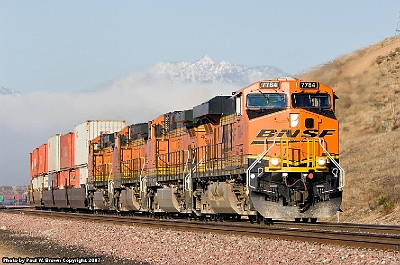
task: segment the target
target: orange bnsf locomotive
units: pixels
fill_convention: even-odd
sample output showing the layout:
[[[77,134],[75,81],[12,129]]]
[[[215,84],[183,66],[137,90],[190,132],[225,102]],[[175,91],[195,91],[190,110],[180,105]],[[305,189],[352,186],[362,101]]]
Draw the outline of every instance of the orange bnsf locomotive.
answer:
[[[345,173],[339,162],[339,126],[335,114],[335,102],[337,98],[331,89],[318,82],[297,80],[292,78],[260,81],[235,92],[230,96],[217,96],[202,104],[188,110],[166,113],[149,122],[130,125],[114,133],[104,133],[89,141],[87,183],[80,185],[80,197],[76,197],[77,188],[65,185],[66,205],[71,208],[85,208],[93,210],[111,210],[123,212],[139,212],[159,216],[186,216],[194,218],[225,219],[247,216],[251,222],[269,221],[273,219],[291,219],[315,222],[319,218],[331,217],[340,209]],[[79,199],[81,203],[68,203]]]

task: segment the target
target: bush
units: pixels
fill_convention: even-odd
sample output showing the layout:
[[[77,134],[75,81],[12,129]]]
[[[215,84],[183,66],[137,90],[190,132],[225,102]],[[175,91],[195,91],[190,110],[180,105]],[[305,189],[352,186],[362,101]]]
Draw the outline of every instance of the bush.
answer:
[[[376,198],[376,200],[377,204],[381,206],[382,206],[383,210],[385,213],[385,214],[389,213],[393,211],[395,207],[395,203],[391,198],[390,194],[386,192],[382,193]]]

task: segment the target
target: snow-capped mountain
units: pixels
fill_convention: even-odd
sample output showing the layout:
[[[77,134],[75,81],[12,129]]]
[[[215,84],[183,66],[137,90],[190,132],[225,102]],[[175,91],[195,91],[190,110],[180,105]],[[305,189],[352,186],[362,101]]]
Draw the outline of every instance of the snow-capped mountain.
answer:
[[[16,91],[12,89],[10,89],[0,85],[0,95],[20,95],[20,92]]]
[[[149,69],[142,71],[133,73],[127,77],[123,78],[125,82],[129,80],[148,84],[168,81],[172,83],[178,83],[207,84],[231,84],[239,86],[245,86],[262,79],[268,79],[290,75],[280,69],[270,66],[266,66],[248,67],[231,63],[226,61],[216,62],[207,55],[195,62],[159,63]]]

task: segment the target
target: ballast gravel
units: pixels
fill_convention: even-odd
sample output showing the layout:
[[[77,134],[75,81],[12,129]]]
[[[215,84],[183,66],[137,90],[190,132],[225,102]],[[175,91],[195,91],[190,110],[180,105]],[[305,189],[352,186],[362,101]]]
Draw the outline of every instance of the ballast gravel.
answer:
[[[386,251],[352,248],[318,243],[300,242],[233,235],[224,235],[208,233],[181,231],[133,225],[130,226],[42,217],[37,217],[25,214],[14,214],[1,211],[0,216],[0,239],[14,249],[15,255],[26,255],[22,257],[40,257],[69,258],[70,262],[73,258],[86,257],[101,257],[101,264],[186,264],[302,264],[400,264],[400,253],[396,251]],[[26,243],[27,247],[18,248]]]

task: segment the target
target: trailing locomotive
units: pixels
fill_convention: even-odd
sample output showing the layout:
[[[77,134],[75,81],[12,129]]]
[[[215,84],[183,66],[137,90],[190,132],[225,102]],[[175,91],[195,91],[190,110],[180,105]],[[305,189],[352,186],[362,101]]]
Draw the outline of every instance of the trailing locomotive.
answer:
[[[30,188],[34,205],[61,208],[83,208],[93,210],[111,210],[123,212],[140,212],[155,215],[181,215],[196,218],[222,219],[248,217],[251,222],[283,218],[315,222],[319,218],[332,217],[340,208],[345,177],[345,172],[339,164],[339,125],[335,115],[335,102],[337,98],[332,89],[318,82],[298,80],[291,78],[259,81],[235,92],[230,96],[217,96],[191,109],[166,113],[149,122],[130,125],[114,132],[103,133],[88,140],[87,157],[87,181],[79,186],[69,185],[65,179],[62,187],[49,184],[47,189],[43,187]],[[63,193],[64,203],[55,203],[55,193]]]

